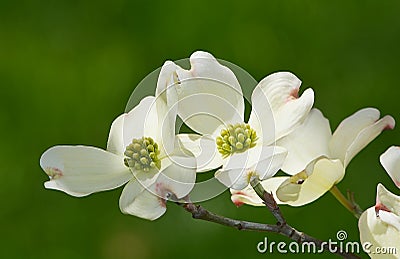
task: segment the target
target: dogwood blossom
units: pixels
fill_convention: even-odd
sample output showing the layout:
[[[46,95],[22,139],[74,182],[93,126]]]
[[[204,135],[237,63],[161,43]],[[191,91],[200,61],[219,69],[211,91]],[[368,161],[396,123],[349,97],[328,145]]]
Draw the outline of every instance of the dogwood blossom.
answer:
[[[309,203],[317,199],[342,180],[345,174],[345,169],[353,157],[381,133],[384,129],[393,129],[395,124],[394,119],[390,116],[386,116],[379,120],[380,113],[377,109],[371,108],[366,108],[359,111],[342,121],[334,133],[331,133],[329,122],[318,109],[313,109],[303,124],[292,133],[286,137],[278,140],[277,144],[288,149],[288,155],[282,168],[283,171],[291,175],[290,177],[275,177],[262,182],[264,188],[273,192],[278,199],[280,203],[288,204],[294,206],[301,206]],[[250,188],[247,188],[241,192],[231,191],[232,195],[231,199],[234,203],[239,205],[244,203],[261,206],[262,202]]]
[[[244,188],[253,178],[266,179],[273,176],[280,168],[286,156],[286,149],[275,145],[275,141],[287,135],[306,118],[313,104],[314,96],[312,89],[308,89],[298,98],[298,93],[301,82],[296,76],[288,72],[278,72],[264,78],[254,89],[251,97],[252,109],[248,122],[244,122],[244,102],[239,82],[232,71],[219,63],[211,54],[199,51],[190,56],[191,70],[177,69],[179,84],[178,90],[179,106],[178,114],[191,129],[203,135],[203,138],[193,134],[180,135],[183,144],[197,156],[199,166],[198,171],[204,171],[217,168],[222,165],[224,166],[216,172],[215,177],[226,186],[239,190]]]
[[[96,192],[113,189],[126,184],[122,192],[119,203],[122,212],[151,220],[156,219],[165,213],[166,209],[165,201],[172,197],[181,198],[187,195],[193,187],[195,180],[196,161],[192,154],[181,149],[175,134],[175,123],[177,107],[168,104],[165,92],[160,92],[157,97],[151,96],[146,97],[132,110],[117,117],[112,124],[110,131],[106,150],[89,146],[56,146],[49,149],[43,154],[40,160],[40,165],[50,178],[45,184],[45,188],[59,190],[73,196],[80,197]],[[161,69],[158,84],[168,91],[174,91],[174,87],[166,87],[174,83],[174,71],[169,62]],[[168,92],[169,99],[176,95],[172,92]]]
[[[386,258],[399,258],[400,246],[400,196],[397,196],[386,189],[382,184],[378,184],[377,191],[376,205],[366,210],[361,216],[359,220],[360,239],[363,244],[368,243],[368,253],[371,258],[382,258],[383,255],[374,253],[377,249],[385,249],[392,248],[396,249],[393,254],[385,254]],[[394,182],[396,186],[400,188],[398,179],[400,175],[400,148],[393,146],[380,156],[380,162]]]
[[[399,258],[400,246],[400,196],[396,196],[385,188],[382,184],[378,184],[377,189],[376,205],[366,210],[361,216],[358,223],[360,234],[360,240],[362,244],[367,244],[365,248],[371,258],[383,258],[382,256],[386,256],[385,258]],[[385,249],[392,248],[396,249],[394,254],[386,254],[384,255],[374,252],[381,248]]]

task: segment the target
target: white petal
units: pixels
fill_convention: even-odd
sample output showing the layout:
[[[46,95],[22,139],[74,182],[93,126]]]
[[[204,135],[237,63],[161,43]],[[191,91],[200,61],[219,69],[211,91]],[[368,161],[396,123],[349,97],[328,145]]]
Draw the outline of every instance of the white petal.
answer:
[[[107,145],[107,149],[108,151],[118,155],[123,155],[125,150],[125,147],[123,137],[123,128],[125,116],[125,114],[121,114],[123,115],[118,116],[113,122],[110,130]]]
[[[283,155],[286,156],[286,149],[278,146],[257,145],[254,147],[249,149],[244,152],[238,153],[234,153],[226,158],[226,162],[224,164],[223,169],[235,169],[246,168],[253,171],[257,168],[258,170],[263,168],[257,166],[259,162],[267,159],[272,160],[276,155],[277,157],[276,161],[274,164],[283,159],[279,156]],[[264,167],[264,170],[260,170],[260,176],[265,174],[263,173],[267,171]],[[274,168],[277,166],[273,166]]]
[[[173,151],[175,139],[175,127],[176,109],[168,107],[163,98],[160,96],[156,98],[152,96],[148,96],[143,98],[140,103],[125,115],[123,129],[123,138],[125,147],[131,143],[133,139],[138,139],[144,137],[151,137],[159,145],[161,153],[160,157]]]
[[[148,128],[152,127],[154,131],[157,131],[157,135],[156,140],[159,145],[161,149],[161,157],[165,154],[171,154],[175,148],[174,143],[175,145],[175,124],[177,113],[177,104],[171,108],[159,98],[157,98],[156,104],[157,102],[158,125],[158,129],[155,129],[154,128],[156,125],[149,120]]]
[[[367,245],[367,249],[372,253],[368,253],[371,258],[398,258],[398,254],[400,250],[400,232],[395,228],[388,225],[384,222],[378,217],[376,215],[374,206],[363,212],[359,220],[358,225],[360,233],[360,238],[361,244]],[[388,254],[384,255],[374,252],[378,251],[375,249],[382,249],[393,248],[397,248],[397,254]]]
[[[230,156],[226,164],[221,169],[216,172],[215,177],[226,186],[236,190],[240,190],[246,187],[255,176],[262,181],[273,176],[280,168],[286,156],[286,150],[280,147],[266,146],[257,146],[242,153],[236,153]]]
[[[259,197],[251,186],[252,185],[248,185],[247,187],[242,190],[238,190],[230,189],[231,193],[231,199],[233,203],[237,206],[241,206],[242,204],[246,204],[254,206],[265,206],[263,202],[260,197]],[[278,198],[277,200],[276,191],[281,184],[290,177],[274,177],[263,181],[261,183],[264,189],[268,192],[272,192],[272,194],[278,204],[283,204]]]
[[[380,161],[382,165],[393,181],[396,185],[396,186],[400,188],[400,147],[396,146],[392,146],[384,153],[380,156]]]
[[[219,167],[223,164],[223,160],[222,156],[218,151],[216,147],[215,139],[210,136],[203,136],[195,134],[178,134],[177,136],[179,139],[181,144],[188,150],[193,153],[196,158],[197,164],[197,172],[203,172],[215,169]]]
[[[132,175],[128,168],[124,164],[123,157],[114,154],[95,147],[79,146],[56,146],[47,150],[42,156],[40,160],[40,164],[43,169],[50,177],[50,181],[45,183],[46,188],[59,190],[71,195],[79,197],[88,195],[92,193],[116,188],[122,185],[131,179]]]
[[[273,110],[277,110],[289,100],[297,98],[298,91],[302,81],[293,74],[289,72],[278,72],[269,75],[260,81],[257,87],[261,89],[265,94],[268,98],[270,104]]]
[[[275,175],[281,168],[287,156],[287,150],[279,146],[262,146],[260,157],[258,161],[254,164],[251,164],[250,167],[259,177],[260,180],[265,180]],[[256,156],[250,156],[253,158]]]
[[[249,185],[242,190],[240,190],[230,189],[231,195],[231,201],[238,207],[244,204],[246,204],[254,206],[264,206],[263,202],[260,197],[259,197],[251,186],[252,185]]]
[[[125,115],[123,129],[123,133],[124,145],[125,147],[130,144],[133,139],[138,139],[144,137],[152,137],[155,141],[159,141],[159,131],[160,131],[157,111],[156,104],[156,98],[152,96],[149,96],[142,99],[141,102]]]
[[[163,160],[169,160],[166,166],[156,176],[156,180],[150,185],[144,185],[142,179],[132,179],[124,189],[120,199],[120,207],[122,212],[151,220],[156,219],[165,213],[166,207],[166,200],[173,195],[177,198],[181,198],[189,194],[193,187],[195,182],[196,172],[195,174],[196,162],[194,157],[189,154],[180,153],[176,151],[177,155],[169,157]]]
[[[250,167],[250,164],[256,163],[260,157],[262,147],[254,147],[250,149],[249,149],[244,152],[238,153],[234,153],[228,156],[226,159],[227,162],[224,164],[223,169],[241,169]]]
[[[332,157],[337,158],[344,162],[344,166],[346,167],[353,157],[359,152],[381,133],[385,129],[393,129],[395,122],[391,116],[386,116],[379,120],[380,114],[378,110],[373,108],[366,108],[359,111],[342,121],[333,134],[330,144],[330,149]]]
[[[167,89],[175,85],[178,81],[176,70],[177,70],[178,66],[174,63],[170,61],[166,61],[161,68],[160,71],[157,82],[156,93],[156,97],[157,97],[161,96],[166,104],[167,103],[168,103],[170,96],[167,96]],[[172,100],[176,98],[174,96],[174,98]]]
[[[298,94],[301,82],[294,74],[287,72],[279,72],[270,75],[261,80],[260,82],[253,92],[252,97],[252,105],[257,111],[258,115],[262,114],[259,107],[265,106],[265,104],[258,104],[261,102],[265,102],[266,99],[271,108],[275,122],[275,139],[278,139],[290,133],[300,124],[304,121],[312,107],[314,100],[314,94],[312,89],[307,89],[300,98]],[[268,124],[266,125],[261,125],[263,129],[270,129],[271,119],[268,114],[268,118],[260,117],[261,124]],[[264,140],[264,143],[271,143],[271,138],[265,138],[269,140]],[[263,134],[264,138],[268,132],[264,131]]]
[[[366,108],[358,111],[352,115],[343,120],[339,125],[333,134],[330,144],[330,148],[333,158],[340,158],[343,162],[348,148],[354,140],[359,133],[365,128],[371,125],[376,122],[380,118],[380,113],[378,109],[372,108]]]
[[[380,211],[379,214],[380,219],[387,224],[392,226],[396,228],[399,232],[400,230],[400,217],[397,215],[393,213],[385,211]]]
[[[228,68],[222,65],[209,53],[199,51],[192,54],[190,58],[191,70],[185,70],[178,67],[177,72],[180,83],[177,88],[179,99],[179,109],[178,114],[191,129],[202,134],[212,134],[220,125],[238,122],[243,122],[244,110],[244,102],[241,88],[237,79],[233,72]]]
[[[124,188],[120,198],[119,203],[120,208],[123,213],[133,215],[142,218],[150,220],[154,220],[158,218],[164,214],[166,210],[166,205],[164,199],[155,194],[156,185],[152,185],[150,188],[146,189],[138,182],[133,178]]]
[[[249,150],[246,151],[241,153],[235,153],[229,156],[226,161],[227,161],[222,168],[218,170],[215,174],[215,178],[227,187],[235,189],[240,190],[246,187],[249,183],[251,179],[253,173],[251,169],[247,167],[251,156],[250,157]],[[259,153],[257,156],[259,157]]]
[[[253,91],[252,96],[252,110],[250,114],[248,124],[255,130],[258,137],[257,143],[269,145],[274,143],[276,139],[276,134],[275,130],[276,130],[275,118],[273,113],[272,108],[267,97],[263,91],[260,87],[256,87]]]
[[[293,176],[279,187],[277,191],[277,196],[279,200],[293,206],[301,206],[313,202],[332,188],[332,186],[339,182],[344,177],[344,169],[340,160],[330,160],[326,158],[321,158],[316,161],[311,163],[306,169],[308,176],[309,177],[300,181],[295,180],[297,175]]]
[[[230,188],[237,190],[241,190],[245,188],[249,183],[251,179],[252,175],[251,176],[252,171],[245,169],[247,168],[243,168],[225,169],[223,168],[218,170],[215,174],[215,178],[227,187]]]
[[[176,71],[177,67],[173,62],[167,61],[162,67],[159,74],[156,91],[158,120],[159,120],[159,125],[162,125],[161,136],[162,143],[162,147],[166,150],[163,152],[169,154],[174,150],[175,130],[175,126],[176,118],[178,110],[178,105],[177,84],[178,80]]]
[[[148,188],[155,183],[156,180],[158,179],[160,170],[159,171],[157,167],[146,172],[142,170],[136,170],[133,168],[131,168],[131,170],[135,179],[145,188]],[[167,159],[163,159],[161,162],[161,166],[162,168],[168,166],[169,164],[170,163],[165,163]]]
[[[192,189],[193,189],[196,178],[196,161],[195,157],[189,155],[181,154],[177,154],[168,158],[170,161],[171,159],[171,164],[163,170],[161,171],[159,176],[157,180],[157,192],[163,197],[168,197],[172,194],[179,199],[184,197],[189,194]]]
[[[354,141],[347,150],[344,163],[345,167],[347,166],[353,157],[357,154],[372,141],[384,130],[389,129],[393,129],[395,124],[395,123],[394,119],[390,116],[386,116],[372,125],[364,129],[359,133]]]
[[[309,88],[304,91],[302,95],[297,99],[293,99],[289,101],[284,105],[277,111],[274,111],[274,115],[276,128],[275,132],[276,136],[276,139],[280,139],[280,138],[285,136],[292,132],[298,126],[304,121],[307,116],[313,105],[314,99],[314,94],[313,90]]]
[[[304,170],[311,161],[321,156],[329,156],[329,151],[328,144],[332,135],[329,122],[318,109],[312,109],[304,123],[293,132],[287,136],[277,141],[277,145],[284,147],[288,150],[288,155],[282,168],[283,171],[291,175],[298,173]]]

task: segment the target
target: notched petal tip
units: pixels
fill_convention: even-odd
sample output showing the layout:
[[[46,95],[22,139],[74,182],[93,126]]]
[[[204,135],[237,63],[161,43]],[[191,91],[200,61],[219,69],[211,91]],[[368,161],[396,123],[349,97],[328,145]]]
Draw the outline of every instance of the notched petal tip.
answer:
[[[333,157],[341,159],[346,167],[355,156],[372,141],[381,134],[383,130],[393,129],[395,125],[395,122],[392,116],[387,115],[379,119],[380,115],[379,109],[371,108],[365,108],[358,111],[341,122],[334,133],[330,142],[330,149]]]
[[[299,96],[299,88],[293,88],[295,89],[291,89],[293,90],[289,93],[288,100],[289,101],[293,99],[297,99]]]
[[[255,192],[251,185],[248,185],[247,187],[242,190],[238,190],[230,189],[231,195],[231,200],[237,208],[245,204],[255,206],[264,206],[263,202]]]
[[[306,106],[311,108],[309,108],[311,111],[312,106],[314,103],[314,96],[315,98],[314,90],[311,88],[307,88],[302,94],[299,98],[301,98],[305,99],[307,104],[309,104]]]
[[[302,81],[294,74],[288,71],[281,71],[270,74],[264,79],[270,82],[279,82],[277,81],[285,82],[290,83],[288,84],[294,88],[295,88],[299,89],[301,85]]]
[[[242,202],[241,196],[246,196],[245,192],[244,194],[240,189],[240,191],[232,189],[230,189],[231,196],[231,200],[236,207],[239,207],[246,203]]]
[[[61,169],[54,167],[48,167],[44,168],[45,173],[48,175],[51,180],[56,179],[58,179],[62,177],[63,175],[63,173]]]
[[[254,90],[252,96],[253,109],[256,109],[258,114],[264,114],[260,110],[264,111],[269,109],[272,113],[275,121],[270,122],[265,119],[261,122],[262,128],[268,129],[268,125],[272,123],[275,125],[275,139],[279,139],[289,134],[305,120],[311,109],[314,103],[314,91],[310,88],[306,89],[299,97],[299,90],[301,82],[297,77],[290,73],[286,72],[279,72],[268,76],[262,80],[260,82]]]
[[[190,59],[190,60],[200,58],[206,58],[215,60],[215,57],[210,53],[205,51],[199,50],[191,54]]]
[[[299,88],[293,88],[289,93],[287,98],[287,102],[295,100],[300,98],[304,100],[306,104],[309,104],[309,106],[312,106],[314,102],[314,90],[311,88],[309,88],[305,89],[301,95],[299,95]],[[300,85],[299,86],[300,88]]]
[[[120,197],[119,204],[120,209],[122,213],[131,215],[135,216],[152,221],[162,216],[166,211],[166,200],[162,197],[156,192],[156,184],[153,185],[147,188],[143,187],[139,181],[132,180],[125,186]]]
[[[375,206],[375,209],[376,217],[379,218],[380,212],[381,211],[391,212],[389,208],[388,208],[383,204],[379,202],[377,202]]]
[[[390,130],[394,129],[395,125],[395,121],[393,117],[389,115],[387,115],[382,118],[383,119],[381,120],[386,122],[386,126],[382,129],[385,130]]]
[[[245,204],[238,196],[234,195],[232,195],[231,198],[231,200],[236,207],[238,208]],[[237,195],[240,195],[238,192]]]

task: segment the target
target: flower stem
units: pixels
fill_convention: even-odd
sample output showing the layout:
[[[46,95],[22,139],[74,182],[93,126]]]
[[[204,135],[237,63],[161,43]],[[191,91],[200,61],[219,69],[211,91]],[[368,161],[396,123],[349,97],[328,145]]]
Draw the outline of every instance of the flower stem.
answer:
[[[286,224],[286,221],[284,217],[272,194],[273,193],[268,193],[263,187],[260,182],[257,178],[254,178],[250,183],[252,187],[257,194],[263,201],[263,202],[273,215],[276,219],[278,221],[278,225],[282,225]]]
[[[362,212],[361,208],[355,203],[353,194],[348,193],[348,195],[351,199],[350,200],[344,196],[340,190],[338,189],[336,185],[330,189],[330,191],[337,200],[348,210],[358,219],[361,216]]]

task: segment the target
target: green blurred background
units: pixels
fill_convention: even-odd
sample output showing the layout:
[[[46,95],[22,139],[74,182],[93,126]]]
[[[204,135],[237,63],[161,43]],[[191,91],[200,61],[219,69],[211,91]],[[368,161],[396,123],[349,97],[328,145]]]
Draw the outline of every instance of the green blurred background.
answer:
[[[390,114],[399,119],[399,112],[400,1],[152,1],[147,4],[142,1],[78,1],[74,0],[48,1],[15,1],[1,0],[0,5],[0,76],[1,94],[0,109],[2,145],[0,150],[0,198],[0,258],[180,258],[185,256],[195,258],[251,257],[255,258],[288,256],[295,259],[300,255],[259,254],[255,246],[267,236],[272,241],[287,240],[277,235],[252,232],[243,232],[210,223],[193,220],[190,215],[174,204],[169,204],[167,214],[154,223],[121,214],[117,205],[121,189],[95,194],[85,198],[73,198],[63,193],[44,189],[43,184],[48,178],[39,166],[40,155],[50,146],[58,144],[81,144],[105,147],[110,124],[114,118],[122,112],[134,87],[149,73],[160,66],[166,60],[187,58],[195,50],[206,50],[245,69],[258,80],[275,71],[290,70],[303,80],[303,88],[312,87],[316,94],[315,106],[321,109],[330,120],[333,129],[346,117],[362,107],[371,106],[379,108],[383,114]],[[358,240],[357,221],[329,193],[312,204],[299,208],[282,207],[287,220],[298,229],[324,240],[335,239],[337,230],[347,230],[349,240]],[[348,168],[346,178],[338,185],[343,191],[349,188],[354,191],[361,206],[366,209],[374,204],[376,183],[381,182],[394,192],[398,192],[378,162],[378,156],[392,144],[400,144],[400,130],[394,130],[383,134],[356,157]],[[229,217],[264,222],[275,222],[265,209],[243,206],[238,209],[230,202],[228,192],[202,205],[206,208]],[[306,258],[319,257],[305,254]],[[336,256],[324,254],[326,258]]]

